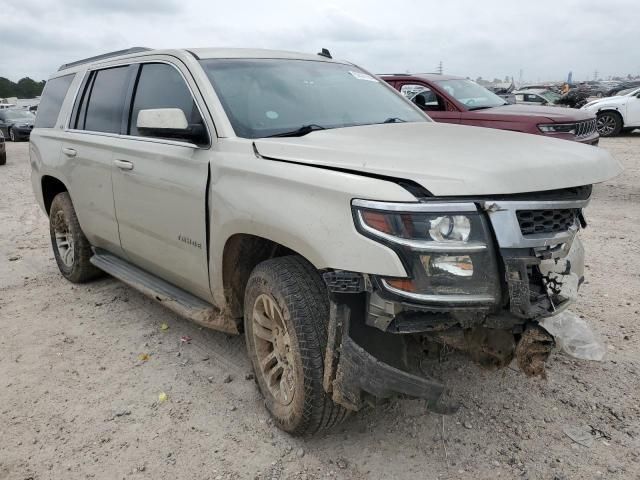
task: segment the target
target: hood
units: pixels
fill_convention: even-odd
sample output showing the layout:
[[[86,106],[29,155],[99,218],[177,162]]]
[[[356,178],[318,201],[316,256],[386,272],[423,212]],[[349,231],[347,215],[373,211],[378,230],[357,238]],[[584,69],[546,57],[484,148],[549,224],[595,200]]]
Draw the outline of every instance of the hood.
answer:
[[[614,96],[612,97],[608,97],[592,101],[586,104],[582,108],[582,110],[589,111],[596,111],[604,107],[618,107],[625,104],[629,100],[629,96]]]
[[[601,182],[618,175],[622,170],[620,164],[603,149],[564,140],[552,139],[539,135],[526,134],[493,129],[427,122],[416,122],[353,127],[315,131],[302,137],[255,139],[255,147],[260,156],[299,163],[358,171],[415,181],[437,196],[487,195],[521,193],[557,189]]]
[[[493,116],[512,115],[535,117],[541,121],[547,121],[551,123],[566,123],[587,120],[594,116],[587,112],[575,109],[561,107],[528,105],[518,104],[501,106],[475,111],[470,111],[477,119],[479,115],[489,115]]]
[[[34,123],[34,119],[30,118],[20,118],[18,119],[12,119],[9,121],[13,124],[22,125],[33,125]]]

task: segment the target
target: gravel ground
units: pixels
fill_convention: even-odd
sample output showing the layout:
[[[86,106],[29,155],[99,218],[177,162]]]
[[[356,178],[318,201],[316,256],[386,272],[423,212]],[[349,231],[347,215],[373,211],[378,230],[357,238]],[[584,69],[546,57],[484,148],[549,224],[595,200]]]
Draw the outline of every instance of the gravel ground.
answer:
[[[625,174],[596,188],[587,215],[590,225],[582,234],[588,258],[587,280],[574,311],[584,316],[607,342],[608,354],[603,362],[579,362],[557,353],[550,360],[547,380],[529,379],[512,367],[496,372],[484,371],[454,355],[444,358],[438,372],[464,404],[456,415],[445,417],[425,411],[423,402],[405,400],[357,414],[335,430],[313,438],[297,440],[273,427],[252,379],[242,339],[201,329],[109,277],[80,287],[66,282],[58,273],[49,244],[47,219],[34,202],[29,179],[28,143],[8,144],[8,163],[0,171],[0,479],[220,479],[419,478],[640,479],[640,328],[638,321],[640,306],[640,132],[613,139],[603,139],[600,146],[609,150],[626,166]],[[564,432],[568,427],[592,431],[590,447],[573,442]]]

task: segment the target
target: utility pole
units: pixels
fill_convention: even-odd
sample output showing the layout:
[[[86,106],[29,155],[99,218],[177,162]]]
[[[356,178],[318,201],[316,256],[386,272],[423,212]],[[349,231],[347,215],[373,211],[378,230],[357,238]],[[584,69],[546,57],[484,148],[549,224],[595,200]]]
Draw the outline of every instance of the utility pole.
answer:
[[[437,70],[438,74],[441,75],[443,74],[443,63],[444,62],[440,61]]]
[[[594,76],[593,80],[596,81],[598,80],[598,73],[599,73],[597,69],[594,72]]]

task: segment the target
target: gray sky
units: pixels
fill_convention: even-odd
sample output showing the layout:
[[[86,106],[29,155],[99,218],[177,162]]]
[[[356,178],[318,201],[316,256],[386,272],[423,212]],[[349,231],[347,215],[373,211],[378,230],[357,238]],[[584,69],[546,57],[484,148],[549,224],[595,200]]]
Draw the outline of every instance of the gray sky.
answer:
[[[385,1],[347,0],[332,2],[296,0],[242,0],[221,2],[200,0],[0,0],[3,21],[0,30],[0,75],[15,81],[24,76],[44,80],[63,63],[106,52],[134,46],[145,46],[158,48],[219,46],[273,48],[316,53],[322,47],[329,48],[334,57],[347,59],[377,73],[435,71],[439,61],[443,60],[445,73],[490,79],[513,76],[517,79],[521,68],[527,81],[564,78],[571,69],[576,80],[591,79],[596,69],[603,78],[613,75],[640,74],[640,0],[565,0],[520,2],[486,0],[424,1],[402,0]]]

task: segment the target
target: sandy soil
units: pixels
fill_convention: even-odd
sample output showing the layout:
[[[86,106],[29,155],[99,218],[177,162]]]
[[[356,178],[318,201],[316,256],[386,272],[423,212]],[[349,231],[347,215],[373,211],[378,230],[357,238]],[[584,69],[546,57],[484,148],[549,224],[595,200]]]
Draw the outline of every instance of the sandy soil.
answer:
[[[28,143],[8,144],[8,163],[0,171],[0,479],[218,479],[421,478],[640,479],[640,242],[640,132],[600,143],[623,163],[627,172],[613,181],[597,186],[587,216],[591,226],[582,234],[588,256],[587,281],[575,311],[584,315],[609,344],[607,358],[599,363],[575,361],[558,353],[551,357],[547,381],[528,379],[514,368],[489,373],[454,356],[444,359],[439,372],[465,406],[456,415],[444,417],[426,411],[423,402],[406,400],[356,414],[337,429],[311,439],[294,439],[273,427],[253,381],[246,378],[249,368],[242,339],[200,329],[111,278],[76,287],[59,276],[49,244],[47,219],[34,202],[29,179]],[[594,429],[589,448],[574,442],[563,432],[569,427]]]

